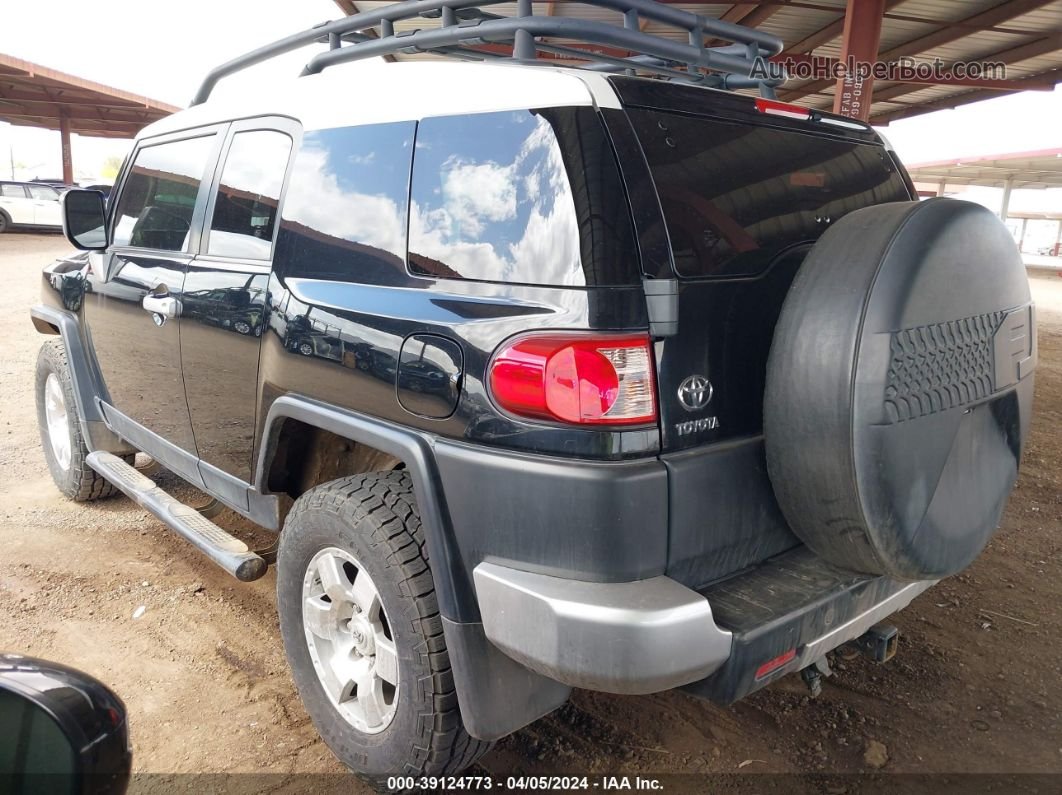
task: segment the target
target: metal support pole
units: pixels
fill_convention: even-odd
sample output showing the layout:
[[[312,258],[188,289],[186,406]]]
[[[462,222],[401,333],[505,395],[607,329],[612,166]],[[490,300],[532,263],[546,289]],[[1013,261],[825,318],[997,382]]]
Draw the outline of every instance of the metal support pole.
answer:
[[[841,59],[846,68],[845,76],[837,81],[833,112],[864,121],[869,121],[872,100],[873,74],[866,74],[867,67],[875,62],[878,56],[882,23],[886,0],[848,0],[843,32]]]
[[[523,30],[518,30],[515,35],[513,57],[519,60],[535,60],[537,57],[537,52],[534,41],[534,38],[529,31]],[[517,17],[529,17],[533,15],[533,10],[531,0],[518,0]]]
[[[946,180],[941,179],[939,183],[938,188],[937,197],[944,197],[946,194]]]
[[[64,112],[60,117],[61,152],[62,164],[62,179],[67,184],[73,184],[73,174],[70,125],[69,120]]]
[[[1009,213],[1009,209],[1014,182],[1012,177],[1005,182],[1001,208],[1000,213],[1000,219],[1005,223],[1007,220]]]
[[[1029,218],[1023,218],[1022,223],[1020,237],[1018,245],[1019,253],[1023,253],[1024,242],[1026,235]]]

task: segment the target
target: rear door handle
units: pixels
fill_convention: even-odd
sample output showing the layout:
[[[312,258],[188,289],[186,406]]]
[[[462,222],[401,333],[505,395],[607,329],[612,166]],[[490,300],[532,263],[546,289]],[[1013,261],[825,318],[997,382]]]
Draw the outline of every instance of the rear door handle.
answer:
[[[157,314],[165,318],[176,318],[180,312],[180,302],[175,298],[168,296],[160,296],[148,295],[144,297],[142,304],[143,309],[153,314]]]

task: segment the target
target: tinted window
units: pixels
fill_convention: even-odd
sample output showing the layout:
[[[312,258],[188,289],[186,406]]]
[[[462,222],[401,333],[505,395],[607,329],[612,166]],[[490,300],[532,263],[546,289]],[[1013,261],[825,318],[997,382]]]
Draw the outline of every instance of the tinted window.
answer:
[[[0,184],[0,195],[10,198],[26,198],[26,193],[24,188],[20,185],[8,183]]]
[[[261,130],[237,133],[233,138],[224,166],[214,209],[207,252],[211,255],[267,259],[270,255],[281,190],[291,146],[291,137],[276,131]]]
[[[386,284],[403,284],[407,278],[404,263],[405,254],[409,172],[415,123],[407,122],[325,130],[306,133],[296,156],[285,201],[275,260],[282,275]]]
[[[596,112],[589,108],[562,108],[425,119],[419,126],[414,161],[410,223],[410,268],[416,273],[438,277],[555,285],[620,284],[635,281],[639,272],[631,222],[615,160]]]
[[[187,247],[192,218],[200,185],[214,142],[214,135],[144,147],[139,151],[119,197],[115,215],[113,245],[128,245],[170,251],[184,251]]]
[[[885,149],[876,146],[783,130],[638,109],[628,112],[646,153],[662,203],[678,272],[683,276],[746,275],[763,272],[787,247],[817,239],[828,226],[850,211],[878,203],[910,200],[906,187]]]
[[[54,188],[37,185],[29,185],[28,188],[32,198],[40,200],[53,201],[58,201],[60,194]]]

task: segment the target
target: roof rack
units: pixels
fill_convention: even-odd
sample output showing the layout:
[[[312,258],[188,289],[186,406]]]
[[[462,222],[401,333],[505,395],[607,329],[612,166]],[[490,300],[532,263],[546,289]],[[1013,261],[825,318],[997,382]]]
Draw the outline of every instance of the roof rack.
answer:
[[[468,60],[512,60],[534,64],[543,52],[555,60],[574,60],[583,68],[597,71],[652,75],[726,89],[756,88],[767,98],[774,98],[774,88],[785,80],[777,71],[764,80],[753,75],[758,62],[782,51],[783,42],[775,36],[751,28],[699,15],[650,0],[572,0],[563,6],[586,5],[612,10],[622,15],[623,27],[595,20],[534,14],[532,0],[517,0],[517,16],[501,16],[483,10],[504,0],[406,0],[338,20],[325,22],[262,47],[213,69],[204,80],[190,104],[205,102],[220,79],[264,61],[315,42],[327,42],[330,49],[311,58],[302,75],[315,74],[334,64],[397,53],[429,53]],[[687,43],[641,31],[643,21],[655,22],[684,32]],[[420,19],[441,19],[440,26],[396,31],[396,23]],[[731,42],[722,46],[706,46],[706,40]]]

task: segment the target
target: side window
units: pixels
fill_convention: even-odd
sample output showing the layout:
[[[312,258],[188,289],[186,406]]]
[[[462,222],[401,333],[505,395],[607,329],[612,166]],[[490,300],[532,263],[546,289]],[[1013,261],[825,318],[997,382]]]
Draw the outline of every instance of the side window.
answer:
[[[284,133],[268,130],[238,132],[232,140],[224,166],[212,217],[207,253],[213,255],[269,260],[283,181],[292,144],[290,137]]]
[[[26,199],[26,191],[22,185],[9,183],[0,184],[0,196],[7,198],[15,198]]]
[[[409,243],[409,268],[416,274],[444,278],[564,286],[633,283],[640,272],[633,229],[617,164],[597,113],[591,108],[555,108],[424,119],[418,129],[412,180]]]
[[[407,281],[405,265],[408,184],[415,123],[402,122],[306,132],[296,157],[284,204],[275,260],[282,276],[398,285]]]
[[[32,198],[37,200],[54,201],[58,201],[60,197],[58,191],[50,187],[39,185],[27,185]]]
[[[215,134],[204,136],[148,146],[139,150],[124,185],[115,210],[113,245],[142,247],[168,251],[186,251],[200,184],[215,141]]]

